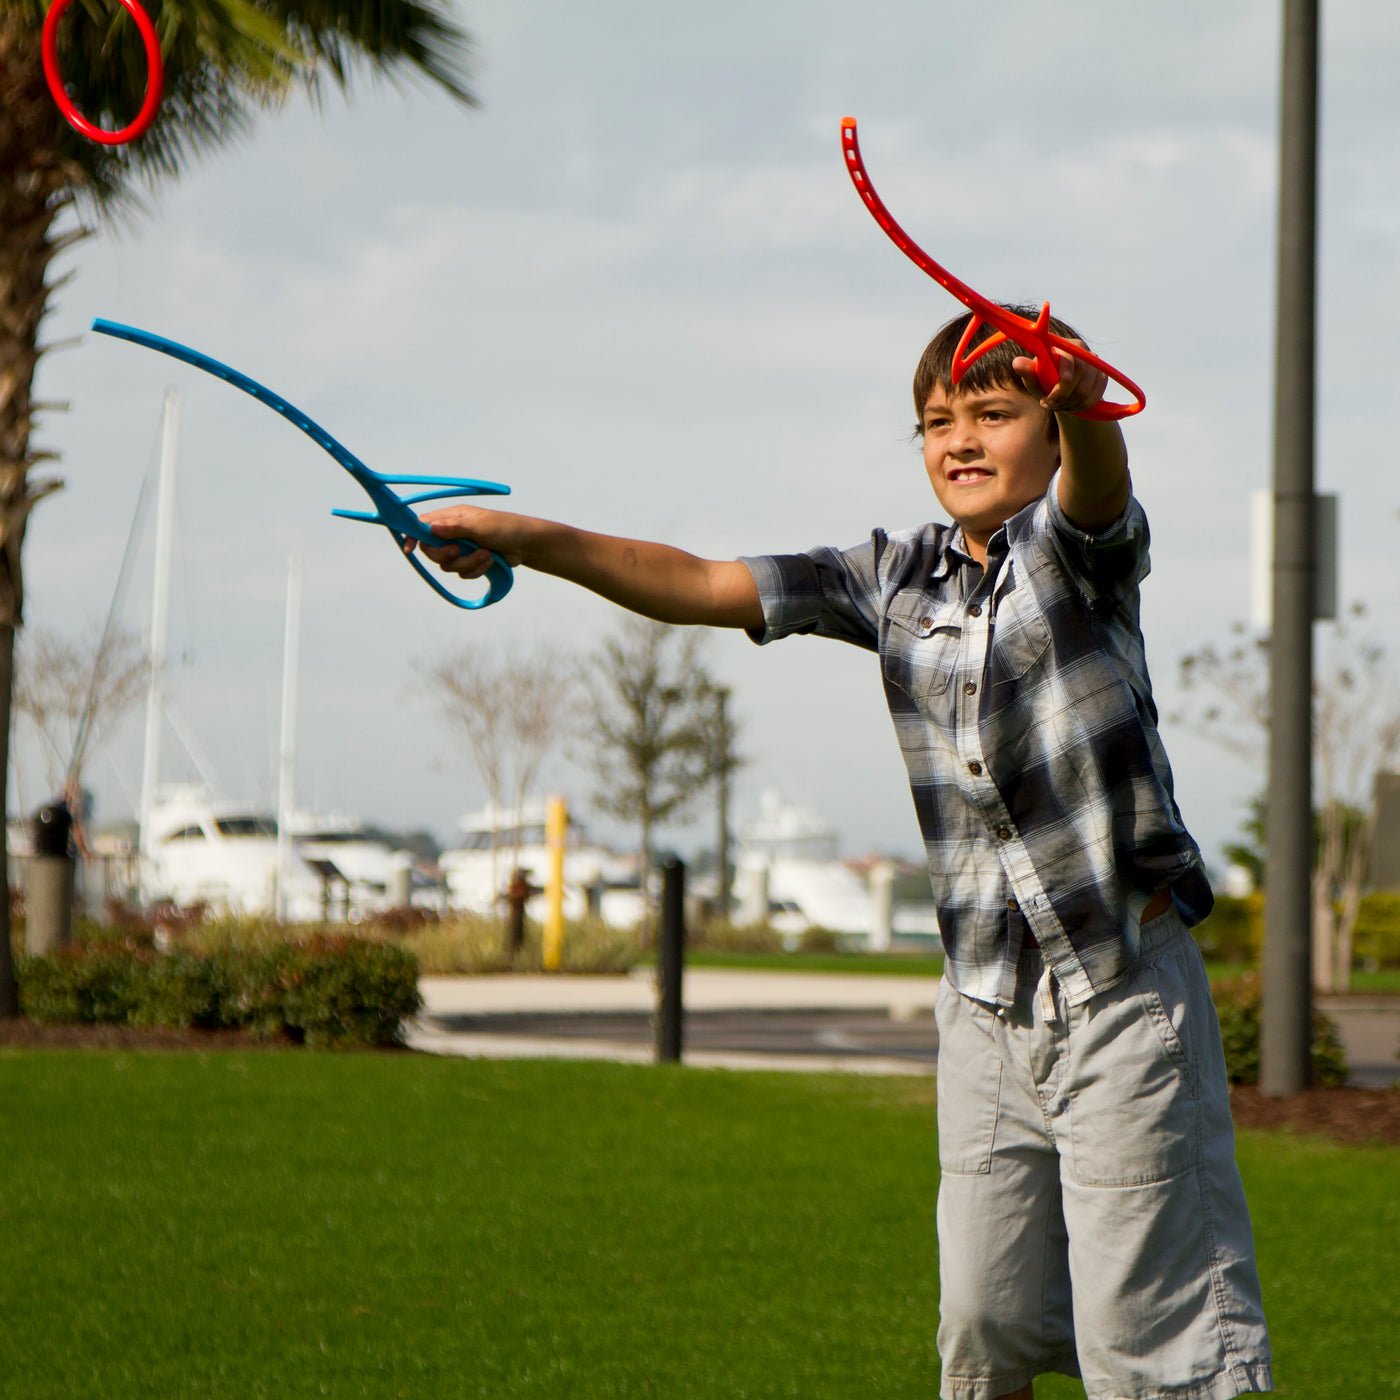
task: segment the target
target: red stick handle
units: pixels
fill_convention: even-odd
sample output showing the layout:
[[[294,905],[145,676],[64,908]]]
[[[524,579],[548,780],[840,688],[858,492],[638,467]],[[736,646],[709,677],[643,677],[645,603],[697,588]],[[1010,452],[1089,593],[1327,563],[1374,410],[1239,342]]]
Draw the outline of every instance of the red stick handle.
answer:
[[[135,21],[143,39],[148,62],[148,81],[143,105],[134,121],[122,130],[108,132],[97,126],[81,114],[66,93],[57,59],[57,36],[60,19],[73,0],[54,0],[46,16],[41,38],[41,55],[48,85],[62,115],[80,134],[97,143],[107,145],[124,144],[142,135],[153,123],[162,97],[164,76],[158,35],[150,18],[137,0],[119,0]]]
[[[969,367],[982,355],[1009,339],[1034,356],[1034,375],[1047,394],[1060,379],[1054,350],[1058,349],[1098,369],[1134,397],[1132,403],[1102,402],[1076,413],[1085,419],[1116,420],[1141,412],[1147,402],[1140,387],[1100,357],[1049,329],[1049,303],[1045,303],[1034,322],[1018,315],[983,297],[918,247],[891,216],[871,184],[859,150],[855,118],[842,118],[842,145],[848,171],[855,188],[875,220],[895,245],[913,262],[973,312],[973,316],[955,352],[952,369],[952,384],[958,384]],[[969,344],[985,323],[996,331],[969,353]]]

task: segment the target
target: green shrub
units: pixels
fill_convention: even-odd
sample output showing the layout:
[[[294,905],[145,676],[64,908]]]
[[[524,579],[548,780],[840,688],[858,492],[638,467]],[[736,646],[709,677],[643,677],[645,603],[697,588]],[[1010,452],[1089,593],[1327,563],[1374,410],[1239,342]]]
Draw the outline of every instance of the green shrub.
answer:
[[[690,948],[709,951],[758,953],[775,953],[783,950],[783,937],[768,924],[752,925],[738,925],[725,921],[715,920],[687,930],[687,943]]]
[[[324,936],[303,944],[291,944],[264,956],[273,981],[281,990],[280,1014],[288,1031],[311,1046],[395,1043],[400,1037],[402,1020],[415,1014],[423,1003],[417,987],[417,960],[401,947],[340,936]]]
[[[1216,985],[1213,990],[1223,1043],[1227,1075],[1231,1083],[1254,1084],[1259,1080],[1260,1056],[1260,987],[1257,975],[1251,973]],[[1333,1021],[1316,1010],[1313,1014],[1311,1052],[1314,1085],[1329,1087],[1344,1084],[1348,1073],[1348,1064]]]
[[[224,947],[207,954],[185,951],[162,953],[135,943],[76,945],[49,956],[23,959],[18,967],[21,1007],[25,1015],[44,1022],[94,1022],[173,1027],[243,1027],[262,1039],[284,1034],[312,1046],[391,1044],[401,1040],[403,1022],[420,1008],[417,961],[410,952],[393,945],[340,936],[239,948]]]
[[[1354,932],[1353,951],[1357,962],[1365,966],[1393,968],[1400,967],[1400,894],[1372,893],[1362,899]]]
[[[1246,966],[1256,965],[1259,959],[1263,938],[1263,894],[1256,893],[1243,897],[1217,895],[1212,913],[1192,931],[1204,956],[1210,959]]]
[[[149,971],[146,964],[153,955],[132,946],[108,945],[73,945],[46,956],[21,959],[18,971],[22,1012],[34,1019],[49,1022],[134,1023],[142,1008]]]

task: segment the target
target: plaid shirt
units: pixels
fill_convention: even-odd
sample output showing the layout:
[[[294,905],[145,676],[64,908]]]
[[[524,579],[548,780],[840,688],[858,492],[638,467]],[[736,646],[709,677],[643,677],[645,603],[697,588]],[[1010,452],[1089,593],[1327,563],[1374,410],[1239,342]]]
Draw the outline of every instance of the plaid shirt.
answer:
[[[1072,525],[1059,506],[1056,477],[1045,496],[1007,521],[988,543],[985,571],[967,555],[961,528],[932,524],[891,534],[879,529],[853,549],[744,559],[758,586],[765,622],[760,644],[797,632],[832,637],[879,653],[890,713],[903,751],[928,859],[951,984],[966,995],[995,1006],[1013,1005],[1018,953],[1030,932],[1072,1003],[1080,1004],[1118,979],[1137,955],[1139,916],[1154,893],[1167,888],[1188,925],[1204,919],[1213,901],[1198,849],[1181,822],[1157,725],[1139,622],[1139,585],[1149,569],[1147,520],[1135,498],[1116,522],[1091,534]]]

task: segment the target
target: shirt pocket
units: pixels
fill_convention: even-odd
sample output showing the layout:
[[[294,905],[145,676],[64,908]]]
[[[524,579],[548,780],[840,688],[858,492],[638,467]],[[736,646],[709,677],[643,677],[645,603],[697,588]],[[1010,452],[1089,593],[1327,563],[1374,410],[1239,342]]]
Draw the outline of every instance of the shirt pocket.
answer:
[[[931,599],[920,590],[905,590],[895,594],[886,612],[886,625],[882,648],[882,666],[885,679],[915,699],[938,696],[946,692],[955,669],[961,638],[960,608],[955,604]]]
[[[1050,645],[1051,637],[1049,626],[1038,610],[1024,607],[1019,600],[1013,604],[1009,600],[1003,602],[997,609],[991,644],[993,675],[996,680],[1015,680],[1023,676],[1041,661]]]

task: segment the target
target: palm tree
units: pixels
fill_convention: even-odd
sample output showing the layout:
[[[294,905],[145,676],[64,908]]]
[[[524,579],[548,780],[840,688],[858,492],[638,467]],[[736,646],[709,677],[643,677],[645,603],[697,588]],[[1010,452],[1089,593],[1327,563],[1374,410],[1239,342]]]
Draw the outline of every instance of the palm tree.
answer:
[[[40,60],[44,0],[0,0],[0,785],[7,781],[15,631],[21,622],[23,598],[21,552],[28,515],[36,503],[62,483],[31,478],[31,468],[54,455],[30,446],[34,416],[46,407],[30,397],[35,368],[43,352],[37,337],[51,294],[64,280],[49,277],[54,258],[98,225],[144,213],[148,197],[203,155],[247,134],[254,113],[276,107],[299,86],[317,96],[328,84],[345,90],[355,74],[427,79],[467,105],[470,40],[446,8],[450,0],[150,0],[145,6],[160,36],[166,90],[155,124],[139,141],[115,148],[84,140],[63,121],[47,88]],[[62,23],[59,62],[77,107],[94,123],[119,127],[129,122],[141,105],[147,80],[145,51],[135,25],[114,0],[79,0]],[[0,1018],[18,1016],[17,994],[11,955],[8,899],[0,899]],[[0,840],[0,893],[9,888],[4,842]],[[58,234],[55,226],[71,205],[79,218]]]

